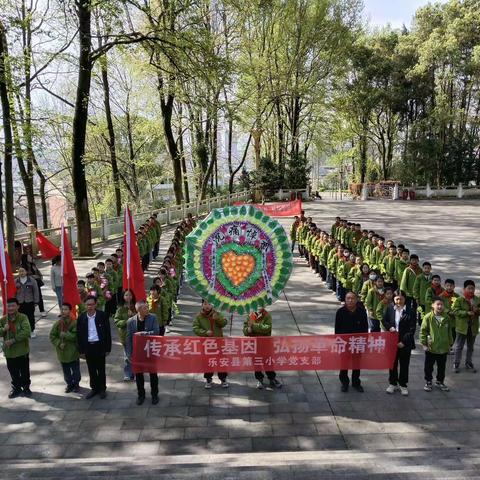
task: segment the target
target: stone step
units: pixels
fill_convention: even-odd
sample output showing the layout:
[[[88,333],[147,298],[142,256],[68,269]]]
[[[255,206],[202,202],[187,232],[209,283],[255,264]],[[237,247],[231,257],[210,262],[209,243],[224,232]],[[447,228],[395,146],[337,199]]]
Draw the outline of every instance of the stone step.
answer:
[[[86,480],[104,478],[143,480],[156,479],[185,480],[189,479],[222,480],[284,480],[301,479],[306,480],[350,478],[400,479],[407,478],[444,479],[454,480],[463,478],[480,479],[480,452],[475,449],[467,449],[455,450],[443,448],[433,449],[398,449],[393,451],[367,452],[344,450],[297,452],[278,452],[239,454],[216,454],[212,450],[210,454],[158,456],[141,454],[128,457],[94,458],[77,458],[61,460],[17,460],[2,467],[0,478],[20,478],[24,480],[46,480],[57,478],[64,480]]]

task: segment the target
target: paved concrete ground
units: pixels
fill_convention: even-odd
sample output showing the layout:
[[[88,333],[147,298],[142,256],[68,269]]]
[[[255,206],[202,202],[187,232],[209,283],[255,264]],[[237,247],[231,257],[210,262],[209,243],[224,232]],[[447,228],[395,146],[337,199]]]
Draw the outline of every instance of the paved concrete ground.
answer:
[[[1,461],[0,478],[118,477],[125,478],[234,478],[248,479],[369,477],[434,478],[479,478],[480,454],[480,395],[479,374],[451,373],[451,358],[446,382],[453,388],[449,393],[423,391],[423,353],[418,348],[413,354],[410,372],[410,397],[386,396],[387,376],[385,372],[363,372],[362,377],[365,393],[340,393],[337,372],[297,372],[279,373],[285,388],[274,392],[256,390],[253,374],[231,374],[229,391],[220,388],[204,391],[202,375],[162,375],[160,381],[160,404],[154,407],[148,401],[141,407],[135,406],[136,393],[134,384],[122,382],[122,351],[116,336],[112,353],[108,358],[108,398],[85,401],[81,395],[65,394],[61,371],[48,340],[49,329],[54,319],[53,294],[45,287],[48,303],[53,309],[48,317],[38,322],[38,337],[31,341],[32,399],[7,400],[9,382],[4,360],[0,360],[0,455]],[[329,227],[336,215],[359,219],[366,228],[373,228],[408,244],[411,250],[432,261],[435,270],[454,276],[458,282],[469,276],[478,279],[478,223],[480,202],[378,202],[358,203],[347,201],[304,204],[307,210],[322,227]],[[332,332],[334,313],[339,304],[307,267],[304,261],[296,257],[294,270],[283,297],[271,307],[275,334],[311,334]],[[181,314],[175,319],[171,334],[191,334],[192,317],[200,307],[199,297],[186,285],[182,289],[179,305]],[[240,335],[243,318],[233,317],[232,335]],[[76,262],[82,275],[94,262]],[[88,376],[83,362],[83,393],[87,392]],[[161,243],[164,251],[168,240],[167,234]]]

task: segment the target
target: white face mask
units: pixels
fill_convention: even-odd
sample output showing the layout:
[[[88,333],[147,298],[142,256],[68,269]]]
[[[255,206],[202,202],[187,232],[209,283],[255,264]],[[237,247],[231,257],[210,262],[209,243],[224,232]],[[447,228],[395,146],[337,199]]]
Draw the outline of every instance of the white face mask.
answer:
[[[370,280],[374,281],[376,279],[376,275],[372,274],[370,274],[369,277]]]

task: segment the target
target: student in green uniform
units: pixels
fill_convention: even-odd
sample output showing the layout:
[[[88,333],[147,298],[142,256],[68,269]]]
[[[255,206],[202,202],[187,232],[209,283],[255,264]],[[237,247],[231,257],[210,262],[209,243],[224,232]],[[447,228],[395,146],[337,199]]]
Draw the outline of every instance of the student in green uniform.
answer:
[[[452,337],[455,342],[456,337],[455,316],[453,309],[453,305],[456,300],[459,296],[455,291],[455,281],[452,279],[446,279],[444,283],[444,289],[440,296],[444,301],[445,312],[449,317],[452,327]],[[449,353],[454,354],[453,347]]]
[[[153,314],[156,316],[159,327],[159,335],[162,336],[165,334],[165,327],[167,319],[164,314],[164,309],[162,305],[161,290],[157,285],[152,285],[149,294],[147,298],[147,304],[149,309],[149,313]]]
[[[365,302],[365,307],[367,311],[368,315],[369,332],[380,332],[380,320],[382,319],[377,318],[377,309],[378,305],[383,299],[385,295],[384,280],[382,276],[378,276],[375,282],[375,286],[368,291]]]
[[[77,317],[82,313],[86,311],[86,307],[85,303],[87,298],[89,297],[88,292],[86,288],[86,284],[84,280],[78,280],[77,283],[77,290],[79,294],[80,298],[80,304],[77,305]]]
[[[244,323],[243,330],[244,335],[252,337],[267,336],[271,336],[272,326],[272,318],[269,312],[265,308],[261,308],[258,312],[252,312],[247,318]],[[267,390],[277,389],[282,387],[282,383],[276,379],[276,373],[272,370],[270,371],[264,371],[269,381],[269,385],[267,386]],[[257,381],[256,388],[261,389],[266,388],[263,382],[264,378],[264,373],[261,371],[255,371],[254,375]]]
[[[356,264],[350,272],[350,279],[352,287],[352,291],[359,296],[361,292],[364,282],[368,281],[369,277],[370,269],[367,263],[362,263],[362,260],[360,256],[356,256]]]
[[[395,266],[397,257],[396,256],[396,246],[392,245],[388,247],[388,254],[383,257],[382,263],[381,270],[384,276],[386,287],[391,287],[395,291],[398,286],[395,279]]]
[[[426,311],[425,298],[427,290],[430,286],[432,281],[432,274],[431,272],[432,268],[430,262],[424,262],[422,265],[422,272],[416,278],[413,289],[413,295],[417,304],[417,310],[419,314],[418,322],[421,323],[421,319]]]
[[[416,301],[414,297],[414,286],[417,276],[421,273],[421,269],[418,264],[419,262],[419,257],[415,254],[411,254],[409,263],[408,267],[404,270],[400,284],[400,290],[406,293],[406,307],[408,311],[413,311],[416,315],[417,309],[417,305]]]
[[[29,342],[31,331],[29,320],[26,315],[18,312],[19,306],[19,301],[15,298],[9,298],[7,301],[7,315],[0,317],[0,336],[3,337],[3,351],[11,378],[11,384],[12,388],[8,395],[10,399],[18,397],[22,394],[29,398],[32,394],[30,387],[29,348]]]
[[[97,309],[103,311],[105,306],[105,298],[102,291],[101,287],[98,283],[95,278],[95,273],[87,273],[86,278],[86,289],[88,293],[88,296],[94,296],[97,300]]]
[[[114,318],[114,323],[118,332],[118,336],[124,350],[124,374],[123,381],[129,381],[134,380],[134,375],[132,371],[130,361],[129,361],[126,349],[126,341],[127,325],[128,319],[132,317],[137,313],[135,308],[136,300],[133,290],[127,289],[123,294],[122,300],[116,311]]]
[[[402,250],[399,256],[398,251],[398,246],[397,249],[397,256],[395,259],[395,280],[397,287],[401,285],[402,280],[404,271],[409,266],[410,251],[407,249],[402,249]]]
[[[300,223],[299,217],[295,215],[294,220],[294,221],[290,228],[290,237],[292,245],[291,248],[292,254],[294,251],[294,249],[297,237],[296,238],[298,228]]]
[[[50,341],[55,348],[58,360],[61,364],[66,385],[65,393],[73,392],[78,393],[80,388],[79,385],[81,378],[80,370],[79,353],[77,345],[77,329],[76,320],[72,318],[72,306],[68,303],[63,303],[61,309],[61,314],[59,319],[54,323],[50,332]]]
[[[378,237],[377,244],[372,250],[370,254],[370,261],[372,268],[381,271],[384,253],[385,251],[385,241],[384,237]]]
[[[375,287],[375,282],[379,275],[375,270],[369,270],[368,280],[364,281],[362,287],[360,295],[361,303],[365,304],[368,293],[371,289]]]
[[[385,313],[390,305],[393,305],[394,292],[391,287],[386,287],[383,299],[378,303],[376,310],[376,317],[379,322],[383,330],[383,323],[382,323]]]
[[[104,276],[108,283],[104,293],[106,299],[105,312],[110,316],[114,315],[117,307],[117,294],[119,283],[118,276],[113,267],[113,262],[111,258],[107,258],[105,262],[105,267]]]
[[[223,329],[227,324],[227,320],[220,313],[215,311],[212,305],[205,301],[202,301],[202,308],[200,312],[195,318],[193,324],[193,332],[200,337],[223,337]],[[221,381],[221,385],[224,389],[229,387],[227,380],[228,372],[218,372],[218,377]],[[206,389],[210,389],[212,385],[213,372],[207,372],[203,375],[206,381],[205,386]]]
[[[432,275],[431,284],[426,290],[424,304],[427,306],[432,305],[433,301],[433,298],[437,297],[441,297],[444,290],[441,284],[441,279],[439,275]],[[445,314],[448,314],[446,307],[444,303],[445,309]]]
[[[465,369],[476,374],[476,370],[473,364],[473,354],[475,341],[479,331],[480,297],[475,295],[475,283],[471,280],[466,280],[464,283],[463,295],[456,299],[452,309],[455,316],[456,336],[454,348],[455,355],[454,362],[454,369],[457,374],[459,370],[464,346],[467,343],[467,348],[465,365]]]
[[[426,383],[423,389],[428,392],[432,391],[433,370],[435,363],[437,366],[436,387],[443,391],[449,391],[449,388],[444,384],[447,355],[452,344],[451,326],[449,318],[444,312],[444,302],[440,297],[436,297],[433,302],[431,311],[424,316],[421,325],[419,338],[425,352],[425,361],[424,370]]]

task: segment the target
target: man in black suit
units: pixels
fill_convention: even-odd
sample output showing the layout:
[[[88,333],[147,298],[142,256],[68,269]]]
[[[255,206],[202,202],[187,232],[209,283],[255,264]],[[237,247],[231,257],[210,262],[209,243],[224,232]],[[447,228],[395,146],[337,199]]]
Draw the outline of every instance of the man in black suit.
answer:
[[[407,384],[408,384],[409,367],[411,352],[415,347],[415,341],[414,337],[416,328],[416,322],[415,313],[407,309],[406,304],[406,297],[404,292],[396,292],[394,299],[394,305],[388,306],[383,318],[383,325],[386,331],[394,332],[398,332],[399,336],[399,340],[396,357],[393,367],[389,372],[389,385],[386,390],[387,393],[392,394],[399,389],[402,395],[407,396],[408,392]],[[398,373],[398,366],[400,366],[400,373]]]
[[[77,321],[77,337],[79,353],[86,359],[90,380],[91,391],[87,394],[86,399],[89,399],[98,394],[102,400],[106,397],[106,384],[105,363],[106,356],[111,352],[111,335],[109,319],[105,313],[96,309],[97,301],[93,295],[86,298],[86,311],[80,315]]]
[[[367,313],[363,304],[359,302],[356,293],[352,292],[348,292],[345,298],[345,305],[337,310],[335,321],[335,334],[345,334],[368,333],[368,322]],[[360,393],[364,391],[360,381],[360,370],[352,370],[352,387]],[[342,385],[341,390],[343,393],[348,391],[350,381],[348,375],[348,370],[341,370],[339,374],[339,378]]]

